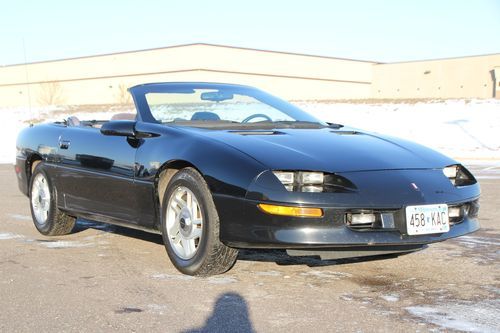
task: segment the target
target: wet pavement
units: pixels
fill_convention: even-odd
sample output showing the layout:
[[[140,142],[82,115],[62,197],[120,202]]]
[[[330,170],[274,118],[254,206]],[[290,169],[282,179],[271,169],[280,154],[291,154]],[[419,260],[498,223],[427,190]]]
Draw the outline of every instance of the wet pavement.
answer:
[[[497,216],[500,210],[500,165],[471,165],[482,186],[480,218],[482,229],[474,234],[432,245],[417,253],[374,260],[323,261],[313,258],[291,258],[282,251],[241,251],[237,264],[226,274],[208,278],[196,278],[179,274],[170,263],[163,247],[161,236],[79,219],[76,230],[71,235],[51,238],[38,234],[31,221],[27,199],[18,191],[11,164],[0,166],[0,304],[0,332],[97,331],[226,332],[434,332],[447,331],[500,332],[500,227]]]

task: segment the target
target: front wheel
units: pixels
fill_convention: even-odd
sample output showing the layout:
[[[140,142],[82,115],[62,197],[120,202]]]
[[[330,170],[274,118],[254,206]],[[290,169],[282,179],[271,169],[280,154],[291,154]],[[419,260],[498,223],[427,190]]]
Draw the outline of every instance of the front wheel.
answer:
[[[237,258],[238,250],[226,246],[219,240],[219,218],[211,194],[203,177],[194,168],[185,168],[176,173],[172,178],[163,197],[161,218],[162,234],[167,253],[175,267],[184,274],[206,276],[224,273],[231,268]]]

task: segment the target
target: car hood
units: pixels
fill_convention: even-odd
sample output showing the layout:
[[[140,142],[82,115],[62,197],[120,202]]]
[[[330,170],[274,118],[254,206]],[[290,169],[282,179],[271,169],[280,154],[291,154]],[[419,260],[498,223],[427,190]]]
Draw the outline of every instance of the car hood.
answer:
[[[269,168],[276,170],[304,170],[332,172],[343,172],[377,170],[406,169],[417,169],[440,168],[457,162],[441,154],[423,146],[404,140],[349,128],[343,128],[339,130],[328,128],[319,129],[290,129],[268,130],[194,130],[203,135],[230,146],[252,157]]]

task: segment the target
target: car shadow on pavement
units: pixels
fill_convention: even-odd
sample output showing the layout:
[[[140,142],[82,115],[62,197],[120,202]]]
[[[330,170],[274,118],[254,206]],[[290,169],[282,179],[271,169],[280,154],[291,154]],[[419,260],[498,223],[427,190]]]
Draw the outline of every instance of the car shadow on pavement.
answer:
[[[390,254],[367,257],[363,257],[331,260],[322,260],[318,257],[312,256],[304,256],[297,257],[288,255],[285,250],[248,249],[239,249],[238,260],[246,261],[267,262],[273,262],[280,266],[293,265],[306,265],[310,267],[330,266],[335,265],[350,264],[354,263],[396,258],[399,254]],[[163,245],[163,240],[161,235],[144,231],[103,223],[78,218],[73,233],[78,233],[90,229],[98,230],[104,232],[110,233],[154,243],[159,245]]]
[[[250,249],[245,250],[240,250],[238,257],[238,260],[249,261],[270,262],[274,262],[278,265],[286,266],[289,265],[306,265],[310,267],[330,266],[348,264],[378,260],[390,259],[397,258],[398,254],[390,254],[382,255],[351,258],[331,260],[323,260],[316,256],[303,256],[297,257],[288,255],[285,250],[266,250],[260,249],[256,250]],[[403,253],[399,254],[403,256]]]
[[[163,245],[163,240],[161,235],[144,231],[134,229],[125,227],[122,227],[105,223],[90,221],[92,220],[82,219],[78,218],[75,226],[72,233],[78,233],[84,231],[88,229],[92,229],[99,230],[104,232],[111,233],[146,241],[161,245]]]
[[[220,332],[241,332],[246,333],[255,331],[249,317],[249,313],[247,303],[243,297],[237,293],[233,292],[228,292],[221,295],[216,302],[212,314],[207,319],[205,323],[202,327],[190,329],[182,332],[185,333]]]

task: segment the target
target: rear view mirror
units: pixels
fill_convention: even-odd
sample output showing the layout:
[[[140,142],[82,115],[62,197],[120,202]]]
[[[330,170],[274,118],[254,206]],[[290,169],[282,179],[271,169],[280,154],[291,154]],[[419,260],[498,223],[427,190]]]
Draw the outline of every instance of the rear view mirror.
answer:
[[[135,130],[135,126],[136,122],[128,120],[118,120],[116,121],[110,121],[103,124],[100,131],[103,135],[116,136],[120,136],[135,137],[136,133]]]
[[[226,100],[230,100],[234,98],[234,94],[222,91],[215,91],[213,92],[205,92],[201,94],[201,100],[208,101],[220,102]]]

